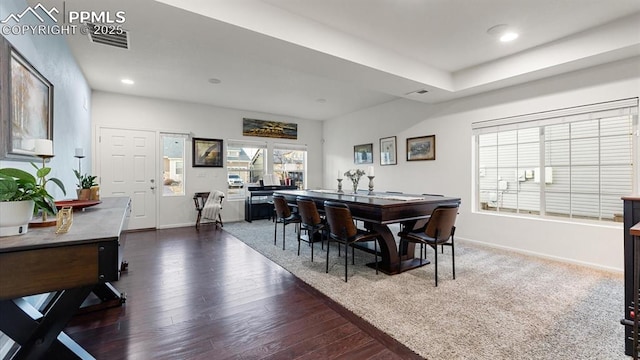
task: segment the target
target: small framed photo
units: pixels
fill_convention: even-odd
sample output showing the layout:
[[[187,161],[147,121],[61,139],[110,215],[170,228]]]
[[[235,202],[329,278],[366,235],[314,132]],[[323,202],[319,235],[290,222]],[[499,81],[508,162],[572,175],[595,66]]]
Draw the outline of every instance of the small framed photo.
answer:
[[[392,136],[390,137],[380,138],[380,165],[396,165],[397,163],[396,137]]]
[[[419,137],[407,138],[406,142],[407,160],[408,161],[435,160],[435,135],[430,135]]]
[[[192,161],[193,167],[223,167],[223,140],[220,139],[192,138]]]
[[[373,143],[363,144],[354,146],[354,164],[362,164],[373,163]]]

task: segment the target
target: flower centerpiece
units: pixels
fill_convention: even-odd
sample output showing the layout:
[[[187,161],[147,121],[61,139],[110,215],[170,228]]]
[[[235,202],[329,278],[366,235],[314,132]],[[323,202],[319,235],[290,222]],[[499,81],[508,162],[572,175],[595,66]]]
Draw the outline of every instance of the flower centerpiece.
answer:
[[[360,169],[351,169],[344,173],[344,176],[348,177],[352,182],[353,186],[353,194],[357,193],[358,185],[360,179],[365,173],[365,171]]]

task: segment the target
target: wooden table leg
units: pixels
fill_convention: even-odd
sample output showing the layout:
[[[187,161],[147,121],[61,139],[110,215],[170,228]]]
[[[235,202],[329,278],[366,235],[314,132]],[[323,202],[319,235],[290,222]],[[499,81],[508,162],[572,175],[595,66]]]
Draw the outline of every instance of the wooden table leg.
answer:
[[[370,230],[378,232],[382,238],[379,242],[380,255],[382,259],[378,264],[379,270],[386,274],[391,275],[396,274],[431,263],[426,259],[420,262],[420,259],[414,259],[415,249],[415,244],[411,243],[405,243],[399,250],[393,233],[387,225],[374,223],[367,223],[366,226]],[[366,264],[371,267],[375,267],[375,264]],[[398,270],[398,264],[400,261],[400,270]],[[368,250],[373,251],[373,249]]]
[[[84,300],[93,289],[93,285],[56,292],[46,308],[44,315],[23,299],[5,300],[0,301],[0,330],[19,344],[20,348],[13,359],[40,359],[44,358],[87,359],[94,359],[85,350],[74,351],[73,344],[78,345],[61,332]],[[54,353],[49,353],[50,348]]]

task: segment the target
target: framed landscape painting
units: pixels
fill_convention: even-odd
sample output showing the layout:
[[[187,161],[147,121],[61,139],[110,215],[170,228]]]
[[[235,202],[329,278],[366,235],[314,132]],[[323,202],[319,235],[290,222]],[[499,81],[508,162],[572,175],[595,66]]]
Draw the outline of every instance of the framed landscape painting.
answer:
[[[428,136],[417,137],[411,138],[407,138],[406,142],[407,156],[407,161],[435,160],[435,135],[430,135]]]
[[[396,136],[390,136],[392,137],[380,138],[380,165],[396,165],[397,163]]]
[[[0,37],[0,63],[2,67],[0,71],[0,118],[2,129],[0,137],[0,159],[5,158],[32,161],[34,156],[34,139],[53,139],[53,85],[15,49],[11,45],[5,38]]]
[[[373,143],[363,144],[354,146],[354,164],[362,164],[373,163]]]
[[[192,161],[193,167],[223,167],[223,140],[219,139],[193,138],[192,145]]]

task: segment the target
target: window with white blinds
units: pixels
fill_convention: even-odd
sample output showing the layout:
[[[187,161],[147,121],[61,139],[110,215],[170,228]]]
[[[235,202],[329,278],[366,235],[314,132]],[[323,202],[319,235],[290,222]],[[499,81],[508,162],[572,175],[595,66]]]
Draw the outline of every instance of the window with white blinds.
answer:
[[[621,196],[633,193],[637,185],[637,174],[634,163],[637,159],[637,145],[634,141],[634,129],[637,125],[638,99],[635,98],[586,106],[482,122],[473,123],[476,145],[476,191],[480,210],[497,212],[530,214],[611,221],[622,212]]]

